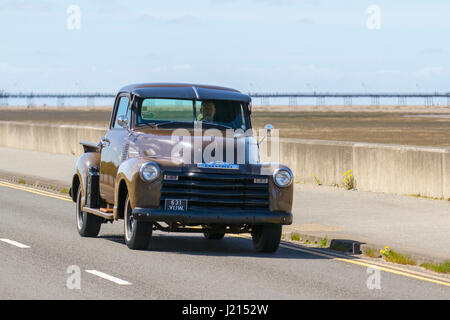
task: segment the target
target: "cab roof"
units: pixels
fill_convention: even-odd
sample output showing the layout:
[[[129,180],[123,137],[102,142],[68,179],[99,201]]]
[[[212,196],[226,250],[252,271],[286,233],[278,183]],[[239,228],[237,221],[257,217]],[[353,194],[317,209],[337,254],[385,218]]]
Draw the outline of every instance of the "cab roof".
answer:
[[[140,83],[126,86],[120,89],[120,92],[126,92],[142,98],[164,98],[185,99],[208,100],[229,100],[245,102],[250,102],[251,100],[250,96],[242,93],[237,90],[229,88],[217,86],[197,84],[177,83]]]

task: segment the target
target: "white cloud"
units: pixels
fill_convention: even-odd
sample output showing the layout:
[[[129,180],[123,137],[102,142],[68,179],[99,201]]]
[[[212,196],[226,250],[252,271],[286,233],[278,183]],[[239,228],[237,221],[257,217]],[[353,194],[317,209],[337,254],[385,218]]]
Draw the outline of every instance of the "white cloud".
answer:
[[[393,76],[401,74],[402,73],[398,70],[392,69],[382,69],[374,72],[375,75],[380,76]]]
[[[182,65],[176,65],[171,68],[175,71],[182,71],[191,70],[193,69],[191,65],[189,64],[186,64]]]
[[[137,20],[137,21],[144,22],[153,22],[157,20],[155,16],[145,13],[138,15]]]
[[[442,48],[428,48],[421,51],[422,54],[435,55],[440,55],[445,53],[445,50]]]
[[[161,72],[176,71],[174,72],[183,71],[188,71],[193,70],[193,69],[192,65],[188,64],[184,64],[180,65],[175,65],[167,66],[169,65],[162,66],[158,66],[152,69],[151,71],[154,72]]]
[[[167,24],[182,25],[191,25],[200,23],[201,21],[198,17],[191,15],[188,14],[179,16],[169,17],[163,17],[165,18],[155,16],[147,13],[143,13],[137,16],[137,20],[141,22],[155,22]]]
[[[255,3],[262,4],[266,4],[279,6],[282,5],[305,5],[309,6],[311,5],[316,6],[320,4],[322,0],[252,0],[250,1]],[[211,0],[212,2],[217,3],[236,3],[240,1],[235,0]],[[244,0],[239,0],[242,1]]]
[[[421,69],[420,69],[413,72],[413,76],[416,78],[430,78],[436,76],[438,76],[442,74],[444,70],[442,67],[426,67]]]
[[[265,2],[272,5],[297,5],[316,6],[320,4],[320,0],[258,0],[258,2]]]
[[[53,3],[43,0],[37,1],[17,0],[13,0],[15,1],[10,0],[10,1],[3,2],[0,6],[0,11],[4,12],[7,11],[33,12],[52,12],[56,10],[56,8]]]
[[[308,18],[299,18],[301,19],[297,19],[296,22],[296,23],[301,24],[314,24],[314,21],[312,19]]]
[[[190,15],[183,15],[183,16],[167,19],[166,22],[170,24],[198,24],[200,21],[201,20],[197,17]]]

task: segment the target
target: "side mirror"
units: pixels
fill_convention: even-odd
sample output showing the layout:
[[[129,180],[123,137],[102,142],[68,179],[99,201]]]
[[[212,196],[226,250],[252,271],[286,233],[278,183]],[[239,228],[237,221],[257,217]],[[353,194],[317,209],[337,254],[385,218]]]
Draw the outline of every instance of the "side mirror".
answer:
[[[267,135],[270,135],[273,128],[274,127],[270,124],[266,124],[264,128],[266,129],[267,133]]]
[[[120,116],[119,115],[117,122],[121,127],[127,129],[128,127],[128,118],[124,115]]]
[[[271,130],[272,132],[273,126],[270,124],[266,124],[264,128],[266,129],[266,133],[262,139],[258,142],[258,147],[261,144],[268,135],[271,135]]]

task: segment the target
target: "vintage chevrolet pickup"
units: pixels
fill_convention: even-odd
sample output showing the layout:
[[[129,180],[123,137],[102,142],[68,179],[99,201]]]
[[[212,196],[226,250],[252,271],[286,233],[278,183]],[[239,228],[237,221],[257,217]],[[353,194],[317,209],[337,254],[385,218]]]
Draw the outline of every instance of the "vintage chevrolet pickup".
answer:
[[[97,237],[102,223],[123,219],[125,244],[132,249],[146,249],[150,246],[153,230],[172,232],[202,232],[207,240],[221,240],[226,233],[250,233],[257,252],[275,252],[280,244],[282,225],[292,224],[293,174],[288,167],[275,162],[259,163],[259,144],[271,131],[271,125],[266,126],[266,135],[258,143],[251,129],[251,97],[233,89],[207,85],[167,83],[145,83],[126,86],[119,91],[116,97],[108,130],[99,143],[80,142],[85,150],[76,163],[70,194],[76,205],[76,224],[79,234],[84,237]]]

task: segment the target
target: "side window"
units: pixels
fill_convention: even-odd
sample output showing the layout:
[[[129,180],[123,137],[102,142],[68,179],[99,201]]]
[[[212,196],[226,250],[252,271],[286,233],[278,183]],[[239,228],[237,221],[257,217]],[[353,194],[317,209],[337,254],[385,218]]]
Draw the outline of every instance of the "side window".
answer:
[[[131,121],[130,117],[131,113],[129,109],[128,110],[129,101],[128,97],[120,97],[119,100],[117,111],[115,119],[114,128],[121,128],[121,127],[117,122],[119,117],[123,115],[126,115],[128,119],[128,121]]]

